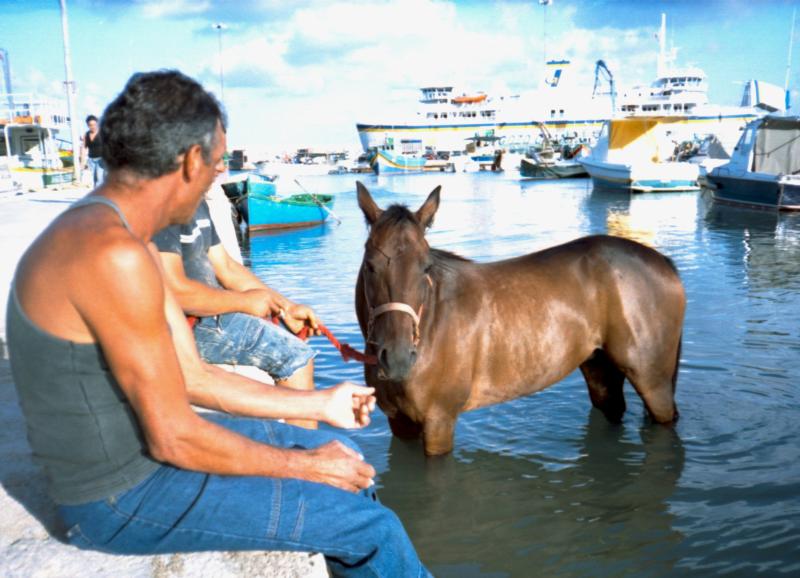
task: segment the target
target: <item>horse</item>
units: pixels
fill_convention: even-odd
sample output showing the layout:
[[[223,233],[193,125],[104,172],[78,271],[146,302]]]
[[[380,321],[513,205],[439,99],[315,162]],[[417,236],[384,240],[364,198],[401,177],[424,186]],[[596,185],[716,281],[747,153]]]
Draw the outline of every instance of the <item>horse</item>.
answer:
[[[620,422],[626,409],[622,386],[627,377],[655,423],[670,424],[679,417],[674,398],[678,371],[686,296],[674,262],[654,249],[631,240],[607,235],[589,236],[529,254],[500,261],[479,263],[428,245],[425,235],[439,207],[441,186],[435,188],[416,212],[398,203],[381,210],[363,183],[357,182],[357,200],[369,229],[355,291],[355,309],[368,354],[375,356],[377,364],[365,364],[365,381],[376,390],[377,404],[386,415],[393,435],[403,438],[422,438],[425,454],[432,456],[452,452],[455,423],[460,413],[541,391],[579,367],[587,384],[591,402],[612,422]]]

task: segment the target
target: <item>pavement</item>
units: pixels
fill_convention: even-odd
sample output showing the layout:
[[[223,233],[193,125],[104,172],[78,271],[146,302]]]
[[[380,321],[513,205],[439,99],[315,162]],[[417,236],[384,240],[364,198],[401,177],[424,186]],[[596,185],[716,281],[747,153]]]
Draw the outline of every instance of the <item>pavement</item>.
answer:
[[[11,375],[6,344],[6,300],[16,265],[23,252],[55,216],[88,192],[88,188],[65,186],[20,195],[0,196],[0,305],[0,422],[3,426],[0,430],[0,576],[7,578],[57,578],[80,575],[85,578],[125,577],[146,578],[209,578],[230,577],[323,578],[329,576],[321,554],[274,552],[214,552],[148,556],[119,556],[80,550],[63,542],[63,529],[58,526],[54,504],[47,498],[43,474],[33,460],[26,437],[24,421]]]

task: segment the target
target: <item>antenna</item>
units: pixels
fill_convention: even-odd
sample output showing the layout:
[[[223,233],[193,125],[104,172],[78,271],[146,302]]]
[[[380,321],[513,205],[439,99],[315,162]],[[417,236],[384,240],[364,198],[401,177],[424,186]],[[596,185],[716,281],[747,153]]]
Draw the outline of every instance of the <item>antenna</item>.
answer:
[[[789,88],[791,65],[793,46],[796,12],[796,6],[793,10],[793,13],[788,52],[785,81],[785,109],[787,112],[790,108],[790,92]]]

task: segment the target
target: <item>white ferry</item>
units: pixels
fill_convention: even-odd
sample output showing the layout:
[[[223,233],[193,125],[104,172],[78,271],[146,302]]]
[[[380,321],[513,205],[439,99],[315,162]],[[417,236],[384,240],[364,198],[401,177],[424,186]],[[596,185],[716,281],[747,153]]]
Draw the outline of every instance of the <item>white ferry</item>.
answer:
[[[541,137],[541,124],[545,125],[551,134],[558,136],[567,134],[584,142],[592,140],[610,114],[609,102],[585,98],[580,102],[567,90],[561,88],[564,75],[570,63],[565,60],[548,62],[551,74],[544,88],[532,99],[517,94],[493,95],[482,92],[466,92],[447,85],[422,87],[418,110],[412,118],[392,122],[358,123],[357,128],[364,151],[387,149],[403,154],[426,150],[454,152],[463,152],[469,143],[479,137],[500,139],[504,148],[521,150],[537,142]]]
[[[541,89],[530,95],[491,95],[484,92],[461,92],[448,85],[422,87],[418,110],[413,117],[394,122],[358,123],[357,128],[364,151],[383,151],[381,168],[401,171],[422,169],[422,161],[409,161],[410,157],[418,158],[435,153],[459,153],[464,151],[469,140],[478,137],[498,138],[498,146],[506,151],[523,150],[539,141],[542,124],[555,139],[569,138],[571,143],[594,143],[605,121],[614,118],[634,116],[681,116],[682,122],[673,125],[676,144],[714,134],[727,150],[732,150],[745,124],[765,113],[783,109],[783,91],[779,87],[755,80],[747,82],[740,107],[709,104],[707,76],[697,67],[678,68],[673,66],[675,51],[666,51],[666,17],[662,14],[657,80],[647,87],[637,86],[623,91],[618,100],[613,82],[606,92],[589,94],[569,82],[569,60],[548,61],[548,78]]]

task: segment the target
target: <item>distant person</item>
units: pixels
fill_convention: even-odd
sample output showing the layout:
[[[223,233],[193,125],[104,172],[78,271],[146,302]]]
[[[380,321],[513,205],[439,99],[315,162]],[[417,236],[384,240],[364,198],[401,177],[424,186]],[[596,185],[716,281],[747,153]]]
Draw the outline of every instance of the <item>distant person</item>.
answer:
[[[88,128],[83,138],[82,145],[83,169],[89,171],[91,175],[93,188],[97,188],[103,181],[104,177],[104,167],[102,157],[102,144],[97,116],[92,115],[88,115],[85,121]]]
[[[200,354],[208,363],[253,366],[266,372],[280,385],[300,390],[314,390],[314,351],[306,344],[268,319],[277,315],[289,330],[296,334],[306,326],[314,333],[318,333],[317,317],[311,308],[293,302],[265,284],[248,269],[230,256],[222,244],[210,215],[207,202],[202,200],[196,213],[187,224],[171,226],[155,235],[153,241],[159,249],[167,283],[186,313],[199,319],[194,326],[194,334]],[[291,424],[312,428],[317,426],[313,421],[291,420]]]
[[[104,184],[56,218],[20,258],[8,301],[7,331],[11,365],[34,457],[43,468],[69,541],[79,547],[121,554],[148,554],[217,550],[290,550],[323,552],[335,576],[428,576],[399,520],[370,490],[375,472],[349,440],[331,432],[311,431],[262,418],[312,418],[343,427],[365,427],[375,402],[372,389],[346,383],[320,392],[300,392],[262,384],[201,364],[184,316],[164,281],[156,248],[147,243],[161,228],[189,221],[223,164],[225,119],[218,102],[195,81],[174,70],[134,75],[102,116],[103,157],[109,172]],[[190,403],[240,416],[195,413]]]

